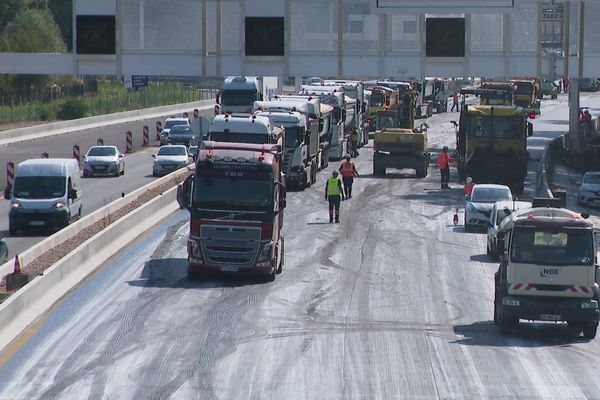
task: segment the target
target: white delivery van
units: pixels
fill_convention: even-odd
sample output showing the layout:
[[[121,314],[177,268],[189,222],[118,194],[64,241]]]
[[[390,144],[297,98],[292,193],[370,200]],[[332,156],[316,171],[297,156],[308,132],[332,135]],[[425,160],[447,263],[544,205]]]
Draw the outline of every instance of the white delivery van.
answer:
[[[73,159],[60,159],[32,159],[21,162],[16,166],[14,184],[10,194],[11,206],[9,213],[9,235],[16,235],[19,230],[36,229],[59,229],[65,227],[72,221],[81,217],[82,207],[81,179],[78,162]]]

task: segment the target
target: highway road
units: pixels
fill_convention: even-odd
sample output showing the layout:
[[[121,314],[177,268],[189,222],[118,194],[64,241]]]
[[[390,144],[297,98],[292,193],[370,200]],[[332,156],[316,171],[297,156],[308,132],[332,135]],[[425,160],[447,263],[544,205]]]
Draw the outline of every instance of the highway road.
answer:
[[[113,125],[55,136],[0,146],[0,166],[6,166],[7,161],[13,161],[15,165],[24,160],[32,158],[39,158],[43,152],[47,152],[51,158],[65,157],[71,159],[73,145],[79,145],[82,155],[86,153],[90,146],[95,145],[98,138],[102,138],[105,145],[115,145],[125,154],[125,132],[131,130],[133,134],[133,152],[125,156],[126,171],[125,175],[120,177],[95,177],[84,179],[82,188],[85,199],[83,209],[84,216],[111,202],[125,194],[129,193],[152,181],[152,167],[153,161],[151,154],[158,150],[158,142],[154,140],[156,136],[155,119]],[[44,238],[52,232],[35,232],[21,233],[16,237],[9,237],[8,230],[8,214],[10,205],[9,201],[0,200],[0,233],[6,240],[9,250],[9,258],[23,251]],[[151,146],[143,147],[142,130],[143,125],[149,125],[150,141]],[[1,172],[0,187],[4,188],[6,184],[6,172]],[[211,117],[213,113],[212,109],[199,112],[201,117]],[[192,109],[188,114],[192,116]]]
[[[600,378],[594,367],[600,355],[600,342],[577,337],[566,325],[522,322],[512,336],[501,336],[492,321],[493,274],[498,264],[485,256],[485,234],[467,233],[451,219],[462,190],[453,171],[450,191],[439,190],[439,174],[432,166],[426,179],[418,179],[403,171],[375,179],[371,174],[372,148],[363,148],[356,164],[361,176],[355,183],[354,197],[342,204],[341,224],[329,224],[322,190],[329,171],[319,174],[317,185],[304,191],[289,193],[285,219],[286,267],[273,283],[234,278],[191,281],[186,278],[187,212],[180,211],[118,255],[68,295],[24,339],[10,349],[0,370],[0,398],[49,399],[113,398],[128,399],[454,399],[571,399],[600,398]],[[545,104],[544,115],[534,123],[540,129],[531,140],[532,150],[564,128],[564,99]],[[454,136],[450,120],[459,114],[444,114],[429,119],[432,148],[453,144]]]

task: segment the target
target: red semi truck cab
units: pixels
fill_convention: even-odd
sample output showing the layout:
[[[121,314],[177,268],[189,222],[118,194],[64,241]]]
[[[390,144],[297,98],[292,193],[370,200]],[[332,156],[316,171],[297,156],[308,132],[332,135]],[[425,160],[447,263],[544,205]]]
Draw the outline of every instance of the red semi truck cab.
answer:
[[[188,277],[194,277],[204,272],[221,273],[237,273],[266,276],[271,280],[275,279],[275,274],[280,273],[284,263],[284,239],[282,234],[283,212],[286,205],[285,175],[281,171],[280,155],[282,150],[279,145],[263,144],[222,143],[206,141],[198,154],[195,173],[189,176],[178,189],[178,200],[181,206],[189,211],[191,216],[188,244]]]

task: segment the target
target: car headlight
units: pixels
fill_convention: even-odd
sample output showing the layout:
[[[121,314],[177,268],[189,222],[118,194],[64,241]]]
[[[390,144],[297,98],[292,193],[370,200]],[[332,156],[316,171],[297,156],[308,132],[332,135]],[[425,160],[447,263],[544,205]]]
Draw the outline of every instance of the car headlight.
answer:
[[[13,202],[12,204],[11,202],[11,208],[20,208],[21,206],[21,204],[17,202]]]
[[[264,261],[271,260],[271,255],[273,248],[273,242],[269,242],[265,244],[264,244],[260,254],[257,261]]]
[[[504,297],[502,300],[502,305],[511,306],[516,306],[516,307],[520,306],[520,301],[517,299],[509,297]]]
[[[580,305],[581,309],[598,309],[598,302],[595,300],[589,300],[591,301],[586,301],[581,303]]]
[[[61,201],[59,202],[58,202],[54,204],[54,208],[61,209],[59,208],[64,208],[66,205],[66,203]]]

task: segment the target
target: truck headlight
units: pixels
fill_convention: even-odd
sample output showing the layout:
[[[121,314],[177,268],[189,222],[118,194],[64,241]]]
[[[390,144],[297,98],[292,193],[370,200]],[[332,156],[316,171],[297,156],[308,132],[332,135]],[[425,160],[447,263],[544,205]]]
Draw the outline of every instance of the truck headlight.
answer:
[[[269,242],[263,245],[263,246],[260,254],[257,261],[270,261],[272,257],[271,258],[271,254],[273,249],[273,242]]]
[[[13,202],[12,204],[11,202],[11,208],[15,208],[16,209],[21,207],[21,204],[17,202]]]
[[[598,302],[595,300],[589,300],[591,301],[586,301],[581,303],[580,305],[581,309],[598,309]]]
[[[58,202],[54,204],[54,208],[61,209],[59,208],[64,208],[66,205],[66,203],[61,201],[62,202]]]
[[[504,297],[502,300],[502,305],[510,306],[514,306],[516,307],[520,306],[520,301],[517,299],[509,297]]]

